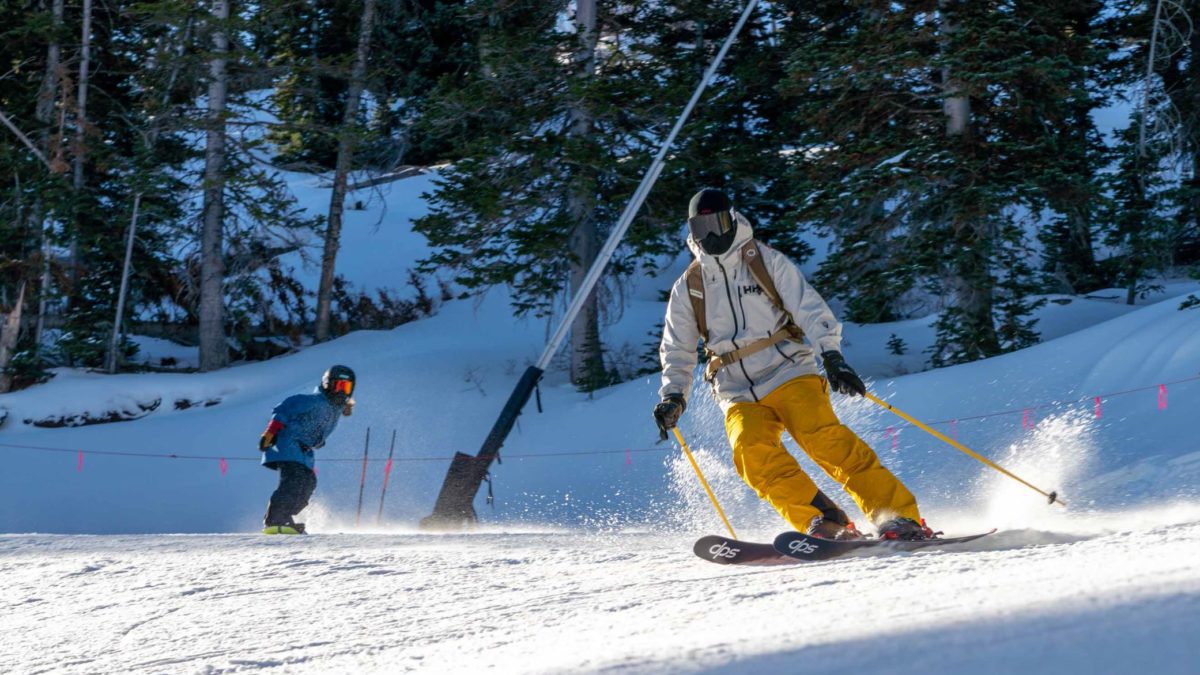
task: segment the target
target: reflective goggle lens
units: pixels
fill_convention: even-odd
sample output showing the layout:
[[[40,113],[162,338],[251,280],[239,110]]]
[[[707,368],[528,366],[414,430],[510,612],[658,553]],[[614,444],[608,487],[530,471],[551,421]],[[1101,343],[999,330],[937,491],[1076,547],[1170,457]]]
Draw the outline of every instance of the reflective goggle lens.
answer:
[[[726,210],[698,215],[688,219],[690,232],[695,240],[700,241],[710,234],[721,235],[730,231],[734,225],[732,213]]]
[[[334,382],[333,389],[334,392],[348,395],[352,394],[353,384],[350,380],[339,380]]]

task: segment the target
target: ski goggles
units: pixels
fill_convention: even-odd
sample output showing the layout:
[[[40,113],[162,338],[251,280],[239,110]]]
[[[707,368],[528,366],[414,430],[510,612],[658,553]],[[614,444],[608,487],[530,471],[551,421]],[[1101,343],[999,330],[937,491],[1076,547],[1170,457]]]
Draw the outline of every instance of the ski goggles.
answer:
[[[731,210],[722,210],[716,212],[696,215],[688,219],[689,230],[691,235],[697,242],[702,241],[710,234],[721,236],[729,232],[734,226],[734,218]]]
[[[333,393],[341,393],[348,396],[352,394],[353,384],[350,380],[337,380],[333,382],[332,389]]]

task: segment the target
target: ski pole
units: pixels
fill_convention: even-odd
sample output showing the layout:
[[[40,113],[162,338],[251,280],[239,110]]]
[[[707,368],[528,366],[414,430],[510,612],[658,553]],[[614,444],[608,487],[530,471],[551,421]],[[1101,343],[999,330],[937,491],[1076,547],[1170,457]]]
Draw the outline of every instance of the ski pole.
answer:
[[[690,462],[707,494],[731,535],[734,539],[738,539],[736,534],[715,496],[696,461],[688,446],[684,440],[677,426],[672,428],[675,436]]]
[[[366,439],[364,445],[364,451],[361,478],[360,481],[360,489],[356,517],[356,528],[360,524],[365,486],[365,482],[368,463],[369,440],[370,434],[369,426],[366,431]]]
[[[868,392],[864,395],[870,400],[933,436],[941,440],[995,470],[1013,479],[1048,498],[1050,504],[1058,504],[1065,507],[1066,503],[1058,498],[1057,491],[1045,492],[997,464],[962,444],[948,437]]]
[[[383,486],[382,487],[378,514],[377,515],[377,524],[381,524],[382,520],[384,505],[389,479],[393,464],[393,455],[396,437],[396,431],[394,428],[388,457],[384,470]]]

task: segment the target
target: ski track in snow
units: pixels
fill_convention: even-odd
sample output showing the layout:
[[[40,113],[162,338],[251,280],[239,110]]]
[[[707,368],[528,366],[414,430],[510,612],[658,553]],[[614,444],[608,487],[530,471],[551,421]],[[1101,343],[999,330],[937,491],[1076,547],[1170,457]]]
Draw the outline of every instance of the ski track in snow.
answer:
[[[648,533],[339,534],[265,538],[260,535],[0,536],[0,630],[0,671],[35,673],[148,672],[577,672],[632,671],[636,672],[977,673],[1195,673],[1200,657],[1195,639],[1200,622],[1200,521],[1088,535],[1030,530],[1004,532],[952,549],[804,564],[782,568],[730,568],[707,564],[690,553],[692,539]]]

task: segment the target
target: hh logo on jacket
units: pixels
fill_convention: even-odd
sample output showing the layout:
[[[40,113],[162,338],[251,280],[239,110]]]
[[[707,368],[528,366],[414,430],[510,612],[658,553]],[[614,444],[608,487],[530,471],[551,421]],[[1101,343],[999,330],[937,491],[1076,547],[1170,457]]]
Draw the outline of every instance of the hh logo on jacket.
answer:
[[[756,284],[751,285],[742,285],[741,290],[742,295],[755,294],[763,295],[763,290],[760,285]]]

